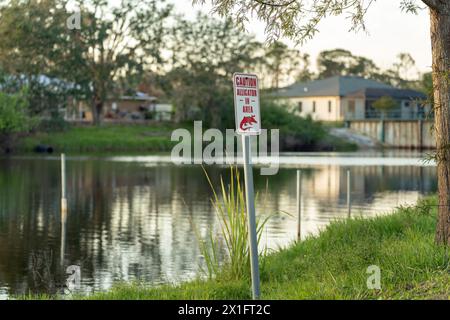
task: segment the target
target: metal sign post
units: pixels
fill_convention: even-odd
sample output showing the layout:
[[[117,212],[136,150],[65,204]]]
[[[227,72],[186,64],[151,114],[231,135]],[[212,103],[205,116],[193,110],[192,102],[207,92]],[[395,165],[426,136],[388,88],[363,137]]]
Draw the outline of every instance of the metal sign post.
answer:
[[[302,191],[302,187],[301,185],[302,181],[301,174],[301,170],[297,170],[297,214],[298,218],[297,229],[297,238],[299,242],[301,239],[301,208],[302,202],[301,204]]]
[[[258,249],[257,244],[256,223],[256,219],[254,199],[254,192],[253,175],[251,161],[251,155],[250,136],[244,134],[242,137],[244,160],[244,167],[245,185],[246,197],[249,239],[249,246],[251,269],[252,287],[253,299],[259,299],[260,295],[260,279],[259,272]]]
[[[260,284],[256,222],[253,176],[251,161],[251,151],[250,136],[260,134],[261,130],[260,120],[259,99],[258,80],[256,75],[235,73],[233,77],[234,98],[236,122],[236,132],[242,136],[242,141],[244,161],[244,168],[246,204],[248,223],[249,247],[251,269],[252,289],[253,299],[260,299]]]

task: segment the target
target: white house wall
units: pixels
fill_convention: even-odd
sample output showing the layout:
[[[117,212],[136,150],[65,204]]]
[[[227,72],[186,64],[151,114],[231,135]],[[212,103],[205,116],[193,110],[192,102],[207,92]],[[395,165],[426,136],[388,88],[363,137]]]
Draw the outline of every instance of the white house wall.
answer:
[[[323,97],[305,97],[281,98],[277,100],[279,104],[284,104],[289,106],[289,111],[297,115],[305,117],[309,114],[313,120],[326,121],[359,120],[366,119],[365,99],[361,97],[349,97],[327,96]],[[409,100],[401,100],[401,119],[415,119],[419,110],[418,101]],[[349,105],[349,101],[354,101],[354,112],[351,112]],[[424,110],[426,115],[430,109],[428,105]],[[313,113],[313,102],[316,101],[316,109]],[[302,112],[299,111],[299,102],[302,102]],[[329,100],[331,103],[331,112],[329,112],[328,105]],[[405,106],[408,102],[409,106]]]
[[[291,98],[279,99],[279,103],[286,103],[289,105],[290,111],[297,115],[305,117],[309,114],[314,120],[329,121],[337,121],[342,120],[340,106],[340,97],[336,96],[326,96],[322,97],[305,97]],[[298,105],[302,101],[302,110],[300,113]],[[315,112],[313,112],[313,103],[315,100],[316,106]],[[331,112],[329,112],[328,105],[329,100],[331,103]]]
[[[365,117],[365,99],[361,98],[341,98],[341,110],[342,108],[341,120],[346,119],[364,119]],[[355,112],[351,113],[349,109],[349,101],[352,101],[351,100],[355,101]]]

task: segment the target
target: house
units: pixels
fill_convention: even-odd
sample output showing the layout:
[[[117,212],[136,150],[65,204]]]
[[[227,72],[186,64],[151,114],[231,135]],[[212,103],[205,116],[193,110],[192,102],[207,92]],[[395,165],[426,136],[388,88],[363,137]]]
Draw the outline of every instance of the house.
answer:
[[[297,83],[281,89],[275,94],[275,98],[281,103],[288,105],[291,111],[298,115],[303,116],[310,115],[314,120],[327,121],[339,121],[357,119],[374,119],[384,116],[388,118],[403,119],[416,119],[424,116],[429,108],[423,106],[423,101],[426,100],[426,95],[418,91],[406,89],[399,89],[389,85],[374,80],[353,76],[335,76],[329,78],[307,82]],[[372,103],[384,96],[389,96],[398,102],[396,107],[385,114],[374,108]]]
[[[163,103],[154,103],[150,105],[149,110],[150,114],[153,114],[152,119],[160,121],[169,121],[173,120],[174,109],[172,105],[171,104]]]
[[[137,92],[133,95],[125,95],[115,98],[111,98],[106,101],[104,108],[104,119],[130,119],[132,120],[145,119],[150,117],[149,110],[152,105],[156,104],[157,98],[146,94],[141,92]]]
[[[103,110],[103,118],[106,120],[149,120],[168,121],[172,120],[173,110],[173,106],[170,104],[166,104],[158,103],[158,98],[146,94],[141,92],[137,92],[133,95],[125,95],[115,98],[108,99],[105,104]],[[92,121],[92,111],[90,105],[84,101],[77,103],[75,110],[70,110],[66,111],[66,120],[73,120]]]

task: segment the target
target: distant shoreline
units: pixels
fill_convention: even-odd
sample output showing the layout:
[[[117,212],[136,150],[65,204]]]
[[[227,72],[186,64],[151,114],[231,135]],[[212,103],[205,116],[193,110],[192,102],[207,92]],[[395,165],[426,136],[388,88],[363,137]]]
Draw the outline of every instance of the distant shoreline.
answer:
[[[46,147],[50,147],[54,153],[108,153],[110,154],[116,152],[122,153],[129,152],[135,153],[160,152],[169,152],[179,142],[175,141],[171,141],[171,134],[173,130],[181,127],[191,130],[190,125],[177,125],[170,123],[162,123],[153,125],[131,124],[93,126],[82,125],[76,126],[69,126],[66,130],[44,132],[40,131],[18,138],[11,154],[18,154],[33,153],[38,146]],[[358,147],[353,143],[340,138],[327,135],[324,139],[317,144],[308,146],[303,150],[294,150],[297,151],[355,151]],[[282,131],[279,138],[284,139]]]

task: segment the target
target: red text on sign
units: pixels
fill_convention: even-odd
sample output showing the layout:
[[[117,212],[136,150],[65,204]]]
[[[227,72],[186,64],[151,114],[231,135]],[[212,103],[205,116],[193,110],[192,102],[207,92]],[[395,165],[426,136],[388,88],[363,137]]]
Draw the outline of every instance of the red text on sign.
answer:
[[[237,89],[236,92],[238,96],[257,96],[257,90],[251,89]]]
[[[257,86],[257,80],[258,79],[245,76],[236,76],[235,78],[236,86],[241,87],[252,87],[256,88]]]

